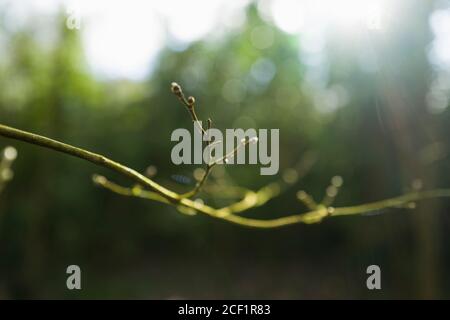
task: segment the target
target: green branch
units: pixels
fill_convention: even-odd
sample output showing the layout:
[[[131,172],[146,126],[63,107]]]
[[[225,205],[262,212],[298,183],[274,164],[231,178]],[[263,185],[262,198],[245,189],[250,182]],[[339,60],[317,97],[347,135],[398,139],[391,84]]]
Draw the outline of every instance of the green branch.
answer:
[[[39,135],[20,130],[0,124],[0,135],[32,144],[37,145],[80,158],[115,171],[131,179],[148,187],[164,197],[169,199],[176,200],[178,199],[177,194],[161,186],[155,182],[134,170],[110,159],[102,155],[98,154],[67,144]]]
[[[321,203],[317,204],[306,192],[302,191],[297,194],[298,198],[309,208],[309,212],[271,219],[257,219],[245,217],[237,214],[250,209],[261,206],[277,195],[286,188],[286,183],[272,183],[257,191],[253,191],[237,187],[238,193],[242,193],[242,199],[225,207],[217,209],[198,201],[191,200],[189,197],[198,193],[206,180],[212,168],[218,161],[214,162],[208,166],[203,177],[192,191],[186,194],[179,194],[164,187],[151,179],[128,167],[99,154],[92,152],[36,134],[24,131],[0,124],[0,135],[9,138],[40,146],[73,156],[112,170],[134,181],[136,186],[130,188],[117,185],[104,177],[96,175],[92,178],[96,184],[120,195],[137,197],[160,202],[175,206],[180,212],[199,212],[213,217],[244,226],[260,228],[274,228],[299,223],[317,223],[328,217],[355,215],[396,207],[405,207],[414,202],[431,198],[450,197],[450,189],[442,189],[412,192],[401,196],[371,203],[346,207],[330,207],[334,200],[342,183],[342,178],[334,177]],[[185,99],[180,87],[172,83],[172,90],[187,106],[191,106],[191,112],[195,101],[192,97]],[[230,154],[226,154],[224,158],[233,156],[237,150],[233,150]],[[198,122],[197,116],[192,112],[193,122]],[[241,146],[250,142],[244,141]],[[298,176],[291,182],[297,181]],[[300,171],[294,170],[296,174]]]

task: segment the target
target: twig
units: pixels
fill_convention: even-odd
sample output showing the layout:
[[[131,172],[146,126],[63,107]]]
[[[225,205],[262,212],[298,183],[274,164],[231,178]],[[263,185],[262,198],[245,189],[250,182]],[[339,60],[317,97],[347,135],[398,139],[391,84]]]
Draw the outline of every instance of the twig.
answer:
[[[450,189],[439,189],[427,191],[414,192],[397,197],[362,205],[334,208],[326,204],[331,203],[337,193],[326,196],[321,204],[316,204],[310,197],[309,202],[310,211],[303,214],[296,214],[284,217],[271,219],[256,219],[240,216],[235,214],[251,208],[263,204],[273,197],[279,189],[262,189],[257,192],[247,192],[242,200],[223,208],[216,209],[201,202],[192,200],[162,186],[151,179],[124,165],[114,161],[102,155],[95,153],[39,135],[24,131],[0,124],[0,135],[17,140],[40,146],[86,160],[103,167],[108,168],[133,180],[139,187],[129,188],[123,187],[111,182],[102,176],[94,176],[94,181],[99,185],[121,195],[138,197],[173,205],[179,209],[202,213],[219,219],[245,226],[260,228],[273,228],[298,223],[316,223],[321,221],[325,218],[337,216],[356,215],[384,209],[397,207],[417,201],[431,198],[450,197]],[[212,163],[211,167],[230,156],[234,156],[240,146],[251,141],[247,140],[230,153]],[[200,180],[205,180],[209,172],[205,172],[205,176]],[[195,113],[193,113],[194,120],[197,119]],[[305,199],[304,194],[300,198]]]

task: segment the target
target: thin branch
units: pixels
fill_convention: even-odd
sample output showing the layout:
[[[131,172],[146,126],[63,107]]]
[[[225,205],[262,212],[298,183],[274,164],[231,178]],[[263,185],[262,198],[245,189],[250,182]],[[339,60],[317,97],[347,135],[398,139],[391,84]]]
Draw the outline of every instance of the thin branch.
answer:
[[[162,186],[151,179],[124,165],[114,161],[102,155],[95,153],[39,135],[17,129],[0,124],[0,135],[50,149],[83,159],[116,172],[133,180],[138,186],[131,188],[122,187],[100,176],[94,176],[94,181],[99,185],[121,195],[138,197],[161,202],[175,206],[179,211],[192,213],[199,212],[213,217],[244,226],[262,228],[273,228],[298,223],[317,223],[328,217],[363,214],[384,209],[404,206],[414,202],[431,198],[450,197],[450,189],[441,189],[409,193],[401,196],[384,200],[361,205],[335,208],[329,206],[337,193],[337,189],[325,197],[321,204],[315,203],[306,193],[300,194],[300,198],[311,208],[309,212],[271,219],[256,219],[244,217],[236,214],[250,208],[262,205],[279,193],[279,185],[275,184],[270,187],[263,188],[256,192],[247,191],[242,200],[223,208],[216,209],[201,202],[192,200]],[[241,146],[251,142],[247,140],[240,144],[230,153],[210,164],[210,167],[234,155]],[[193,99],[185,99],[183,94],[180,99],[191,105],[195,104]],[[200,180],[206,180],[209,172],[205,172],[205,177]],[[194,111],[193,115],[194,121],[198,121]],[[198,189],[203,185],[203,181]]]
[[[216,197],[227,198],[235,198],[233,199],[241,198],[244,202],[246,197],[251,197],[251,194],[256,194],[257,198],[254,207],[261,206],[273,198],[278,196],[294,186],[297,181],[305,176],[310,171],[317,159],[316,153],[308,151],[303,154],[301,159],[292,167],[287,168],[282,171],[280,176],[277,180],[270,183],[256,191],[251,190],[247,188],[235,185],[229,185],[233,183],[232,178],[228,176],[226,179],[231,181],[226,184],[224,182],[211,185],[203,189],[208,193]],[[226,180],[222,178],[216,181]],[[223,174],[226,175],[225,171]]]
[[[67,144],[39,135],[20,130],[0,124],[0,135],[10,138],[41,146],[47,148],[89,161],[93,163],[110,169],[130,178],[140,184],[142,184],[166,198],[174,201],[178,201],[178,194],[167,189],[134,170],[124,165],[114,161],[102,155],[95,153]]]
[[[174,82],[171,85],[171,90],[185,106],[191,116],[195,126],[196,124],[203,138],[207,134],[195,112],[195,97],[190,96],[187,100],[182,90],[181,86]],[[196,195],[201,189],[203,185],[206,181],[215,163],[212,164],[207,164],[205,170],[203,177],[197,182],[195,186],[192,190],[180,195],[181,198],[190,198]],[[207,130],[211,129],[212,124],[212,120],[208,117],[207,126]],[[208,148],[211,142],[209,138],[207,141],[207,146]]]
[[[203,174],[202,178],[197,182],[195,186],[192,190],[182,194],[181,195],[182,198],[191,198],[198,194],[206,181],[213,167],[214,166],[207,165],[204,173]]]
[[[202,177],[197,183],[195,187],[190,191],[181,195],[180,197],[183,198],[191,198],[200,192],[201,189],[205,183],[209,175],[214,167],[215,166],[224,162],[227,163],[229,159],[235,156],[241,147],[244,147],[251,142],[250,140],[241,141],[241,143],[231,151],[222,157],[206,165],[205,171]]]
[[[171,90],[177,97],[185,106],[191,117],[193,121],[198,127],[198,128],[202,134],[202,136],[206,134],[206,132],[201,124],[201,123],[196,114],[195,109],[195,98],[191,96],[187,98],[185,96],[180,85],[174,82],[171,85]]]
[[[308,209],[312,210],[316,210],[319,205],[316,203],[312,196],[310,196],[306,191],[300,190],[302,191],[297,192],[296,197],[297,195],[298,200],[300,200]]]
[[[265,228],[274,228],[299,223],[311,224],[320,222],[326,218],[350,215],[358,215],[390,208],[396,208],[405,204],[432,198],[446,197],[450,197],[450,189],[440,189],[411,193],[401,196],[361,205],[342,207],[326,207],[320,204],[315,209],[305,213],[292,215],[275,219],[266,220],[246,218],[235,214],[264,204],[274,196],[265,197],[261,195],[267,192],[267,196],[272,193],[265,191],[270,187],[268,186],[256,192],[248,191],[246,195],[242,200],[220,209],[214,209],[205,205],[197,205],[197,209],[190,206],[185,208],[192,210],[210,214],[216,217],[238,224],[250,227]],[[115,185],[115,188],[107,188],[112,191],[122,195],[150,199],[150,198],[134,192],[130,189],[125,188]],[[193,211],[179,210],[186,214]]]
[[[193,121],[197,126],[202,135],[202,139],[208,135],[209,130],[212,126],[212,120],[208,117],[207,124],[207,130],[204,129],[195,111],[195,99],[192,95],[186,98],[184,93],[180,85],[175,82],[171,82],[171,90],[175,95],[182,103],[186,108],[190,114]],[[200,192],[208,177],[215,165],[223,162],[227,163],[229,159],[235,156],[241,146],[244,146],[253,141],[250,139],[240,143],[239,145],[227,154],[220,158],[214,161],[207,164],[205,168],[205,171],[201,179],[198,181],[193,189],[187,192],[180,195],[181,198],[192,198]],[[209,137],[206,141],[206,146],[209,147],[211,146],[211,140]],[[221,141],[215,141],[214,144],[219,143]]]
[[[450,189],[437,189],[433,190],[429,190],[413,192],[400,196],[392,198],[379,201],[356,206],[341,207],[332,209],[331,216],[344,216],[349,215],[362,214],[389,208],[401,207],[405,204],[408,204],[427,199],[436,198],[446,197],[450,197]]]
[[[92,179],[95,184],[111,191],[120,195],[127,196],[132,196],[141,198],[149,200],[152,200],[164,203],[171,203],[167,199],[155,192],[144,190],[141,186],[137,185],[131,188],[121,186],[107,179],[106,177],[98,175],[93,175]]]

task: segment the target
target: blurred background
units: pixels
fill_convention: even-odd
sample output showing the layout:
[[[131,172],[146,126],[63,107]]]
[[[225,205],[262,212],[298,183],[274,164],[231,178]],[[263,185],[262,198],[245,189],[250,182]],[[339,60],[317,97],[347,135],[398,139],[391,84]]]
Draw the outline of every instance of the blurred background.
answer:
[[[194,165],[174,166],[170,160],[170,134],[175,128],[191,127],[189,116],[169,90],[172,80],[196,97],[200,119],[212,118],[217,128],[280,128],[280,176],[259,176],[259,166],[246,165],[218,167],[208,186],[221,183],[256,189],[280,178],[291,184],[287,191],[263,206],[243,214],[254,217],[269,218],[307,211],[294,195],[304,189],[320,201],[332,176],[339,175],[345,180],[335,205],[354,205],[396,196],[412,190],[450,187],[450,109],[450,1],[397,0],[233,1],[126,1],[0,0],[0,123],[37,133],[103,154],[152,176],[157,182],[183,193],[195,185]],[[133,184],[121,176],[78,159],[1,137],[0,148],[14,146],[18,157],[1,179],[11,178],[0,193],[0,298],[138,298],[142,299],[217,298],[303,299],[308,298],[450,298],[449,200],[441,199],[418,202],[415,209],[399,208],[379,211],[371,215],[334,218],[315,225],[296,225],[270,230],[250,229],[200,215],[182,215],[171,206],[113,194],[92,184],[91,174],[98,173],[124,185]],[[73,263],[82,269],[82,291],[66,289],[66,268]],[[366,287],[366,267],[372,264],[381,266],[382,290],[369,291]],[[234,201],[204,191],[197,197],[216,207]],[[310,169],[295,166],[308,158]],[[8,149],[2,156],[14,158],[14,149]]]

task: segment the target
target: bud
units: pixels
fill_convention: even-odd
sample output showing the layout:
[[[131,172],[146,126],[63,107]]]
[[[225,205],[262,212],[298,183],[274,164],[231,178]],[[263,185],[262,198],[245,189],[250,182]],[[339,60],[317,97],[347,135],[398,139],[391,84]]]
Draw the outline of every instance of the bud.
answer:
[[[189,96],[187,100],[188,104],[191,106],[195,104],[195,98],[191,96]]]
[[[177,95],[181,93],[181,86],[175,82],[172,82],[171,85],[171,90],[174,94],[178,94]]]
[[[92,177],[94,183],[100,185],[104,185],[107,181],[107,179],[103,176],[95,174]]]

